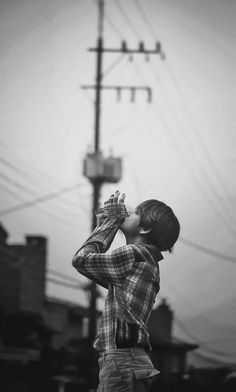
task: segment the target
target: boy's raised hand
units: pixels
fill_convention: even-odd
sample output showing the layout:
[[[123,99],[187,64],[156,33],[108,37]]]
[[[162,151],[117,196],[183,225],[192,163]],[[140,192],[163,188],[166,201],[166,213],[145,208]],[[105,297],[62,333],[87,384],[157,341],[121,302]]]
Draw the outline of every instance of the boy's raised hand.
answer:
[[[126,195],[124,193],[122,194],[117,190],[114,195],[113,193],[107,201],[105,201],[104,205],[108,204],[109,203],[113,203],[117,204],[124,203],[124,202]]]

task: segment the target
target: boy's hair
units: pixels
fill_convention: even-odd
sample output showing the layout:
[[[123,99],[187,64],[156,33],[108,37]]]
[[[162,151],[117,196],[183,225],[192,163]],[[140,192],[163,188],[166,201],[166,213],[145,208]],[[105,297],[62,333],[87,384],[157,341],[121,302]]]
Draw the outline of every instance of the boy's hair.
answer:
[[[140,216],[140,221],[139,226],[145,229],[151,229],[150,233],[147,234],[147,238],[150,243],[157,246],[160,251],[168,251],[172,253],[173,247],[179,236],[180,230],[180,226],[179,222],[172,209],[164,203],[160,201],[154,199],[150,199],[143,202],[138,205],[136,209],[136,213]]]

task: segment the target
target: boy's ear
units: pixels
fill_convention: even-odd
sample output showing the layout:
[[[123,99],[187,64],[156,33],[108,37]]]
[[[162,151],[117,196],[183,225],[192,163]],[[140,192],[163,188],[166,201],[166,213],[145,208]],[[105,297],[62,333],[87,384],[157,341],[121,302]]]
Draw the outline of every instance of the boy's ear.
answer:
[[[140,228],[139,233],[142,234],[146,234],[150,233],[152,229],[150,228],[148,229]]]

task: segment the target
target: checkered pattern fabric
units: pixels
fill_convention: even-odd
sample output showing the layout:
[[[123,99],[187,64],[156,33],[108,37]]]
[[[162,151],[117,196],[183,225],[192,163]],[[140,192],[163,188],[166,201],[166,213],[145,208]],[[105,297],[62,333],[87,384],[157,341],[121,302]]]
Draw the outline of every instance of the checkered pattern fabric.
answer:
[[[127,215],[127,211],[123,203],[112,202],[97,210],[98,224],[94,231],[80,249],[78,250],[73,259],[73,266],[83,275],[108,289],[108,293],[105,303],[104,310],[99,325],[97,335],[94,342],[94,348],[99,351],[117,348],[117,338],[120,341],[128,341],[135,338],[131,334],[132,326],[136,326],[135,344],[142,346],[150,346],[147,328],[147,322],[154,304],[156,296],[159,290],[159,268],[158,263],[163,257],[158,249],[151,245],[126,245],[116,249],[109,254],[104,254],[109,248],[119,228]]]

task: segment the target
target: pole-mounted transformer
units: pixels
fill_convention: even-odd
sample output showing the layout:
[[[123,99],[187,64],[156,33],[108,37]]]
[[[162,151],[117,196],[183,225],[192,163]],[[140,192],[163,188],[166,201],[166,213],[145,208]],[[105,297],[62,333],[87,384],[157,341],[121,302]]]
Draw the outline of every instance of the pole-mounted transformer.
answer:
[[[100,151],[98,152],[88,152],[84,160],[83,171],[84,176],[88,178],[92,183],[98,181],[101,183],[105,182],[112,183],[116,183],[120,181],[122,176],[122,162],[121,158],[110,156],[109,155],[106,159]]]

